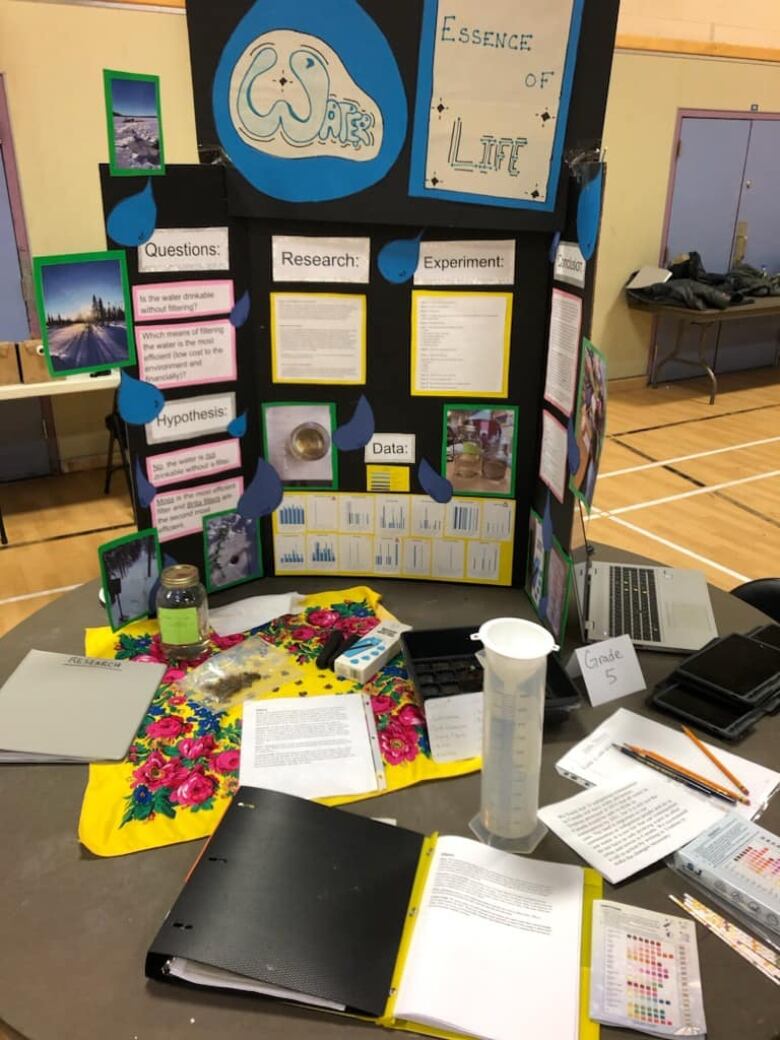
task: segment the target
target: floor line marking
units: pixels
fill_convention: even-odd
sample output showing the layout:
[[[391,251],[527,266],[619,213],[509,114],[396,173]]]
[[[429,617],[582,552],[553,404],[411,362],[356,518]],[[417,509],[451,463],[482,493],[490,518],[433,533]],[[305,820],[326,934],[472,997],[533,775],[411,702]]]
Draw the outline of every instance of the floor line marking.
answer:
[[[57,535],[52,535],[44,538],[27,541],[17,542],[12,540],[6,545],[0,547],[1,551],[9,551],[20,548],[46,544],[46,543],[88,536],[95,534],[109,532],[119,530],[126,528],[134,529],[134,522],[132,519],[126,522],[89,530],[72,532],[67,532]]]
[[[666,466],[677,463],[766,444],[780,441],[780,436],[773,436],[739,444],[733,446],[714,449],[647,463],[599,474],[599,479],[603,479]]]
[[[724,566],[704,556],[677,544],[663,537],[638,526],[629,521],[603,513],[594,512],[593,519],[608,519],[636,533],[644,536],[672,550],[684,555],[734,578],[741,582],[749,581],[749,577]]]
[[[608,439],[649,432],[653,432],[660,429],[666,429],[677,426],[703,422],[709,422],[717,419],[780,407],[777,403],[772,403],[719,413],[707,416],[700,416],[693,418],[676,420],[658,425],[617,431],[607,435]]]
[[[0,606],[4,606],[10,604],[50,595],[68,592],[80,588],[82,583],[69,585],[11,597],[0,600]]]
[[[656,499],[606,510],[602,510],[605,515],[613,516],[628,512],[656,506],[703,494],[712,493],[728,488],[764,479],[770,479],[780,475],[780,469],[707,486],[701,487]]]

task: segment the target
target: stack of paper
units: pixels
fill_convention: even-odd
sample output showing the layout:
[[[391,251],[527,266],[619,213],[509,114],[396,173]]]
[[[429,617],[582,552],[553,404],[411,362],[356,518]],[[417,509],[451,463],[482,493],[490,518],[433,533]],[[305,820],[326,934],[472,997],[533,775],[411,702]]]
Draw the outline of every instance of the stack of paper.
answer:
[[[780,783],[780,773],[716,748],[717,757],[749,788],[751,805],[732,808],[730,803],[697,792],[677,781],[668,779],[622,754],[612,745],[633,744],[657,752],[717,783],[724,779],[718,768],[682,733],[622,708],[561,758],[555,767],[561,773],[590,789],[539,811],[539,817],[554,832],[614,885],[679,849],[731,810],[751,817],[757,813]]]

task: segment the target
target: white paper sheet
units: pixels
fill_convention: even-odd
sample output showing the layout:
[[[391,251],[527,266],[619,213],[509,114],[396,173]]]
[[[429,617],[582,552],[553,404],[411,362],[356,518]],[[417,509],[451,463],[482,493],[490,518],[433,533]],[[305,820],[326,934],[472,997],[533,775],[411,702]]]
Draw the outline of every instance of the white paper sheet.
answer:
[[[482,749],[483,691],[444,697],[428,698],[425,703],[425,716],[433,761],[441,763],[463,760],[481,755]]]
[[[306,383],[363,384],[366,376],[366,299],[365,295],[313,293],[305,294],[271,293],[271,304],[273,382],[278,383]]]
[[[360,694],[319,695],[310,699],[278,698],[244,702],[239,778],[240,785],[265,788],[311,799],[340,795],[368,793],[384,788],[384,775],[378,755],[378,745],[373,715],[367,698]]]
[[[596,900],[594,906],[591,968],[590,1019],[609,1025],[632,1029],[662,1037],[687,1037],[694,1040],[706,1033],[695,925],[691,920],[604,900]]]
[[[560,0],[555,4],[534,0],[449,0],[438,8],[432,43],[433,48],[424,186],[431,192],[448,191],[506,199],[547,200],[556,128],[565,119],[560,105],[573,0]],[[431,60],[425,48],[420,58],[423,65]]]
[[[515,240],[424,241],[420,243],[420,254],[414,277],[414,285],[426,285],[513,284],[515,271]]]
[[[302,597],[296,591],[290,593],[249,597],[224,606],[209,609],[209,620],[212,628],[221,636],[236,634],[265,624],[278,617],[297,612],[301,607]]]
[[[274,282],[368,283],[370,263],[370,238],[281,236],[273,235],[272,240],[273,278]]]
[[[184,440],[211,434],[224,434],[229,423],[236,418],[236,394],[232,392],[201,395],[173,400],[166,400],[165,405],[155,419],[145,424],[147,445],[154,445],[165,442]]]
[[[397,1017],[425,1023],[490,1040],[517,1040],[517,1036],[576,1040],[579,1027],[579,972],[583,887],[583,874],[581,868],[516,857],[464,838],[446,837],[438,839],[398,993],[395,1010]]]
[[[612,748],[613,743],[632,744],[654,751],[719,784],[729,786],[723,774],[682,732],[621,707],[587,737],[568,752],[555,764],[558,772],[587,786],[631,779],[644,780],[653,771]],[[721,812],[735,811],[751,819],[756,815],[780,782],[780,773],[717,747],[708,744],[712,751],[750,791],[751,806],[738,805],[732,808],[728,803],[691,791],[692,796],[709,804],[716,804]],[[664,783],[682,786],[678,781],[662,779]]]
[[[559,501],[563,502],[566,487],[567,465],[567,434],[566,429],[549,411],[543,410],[543,419],[542,444],[540,455],[539,477],[550,489]]]
[[[579,349],[582,315],[582,301],[580,297],[553,288],[548,346],[548,354],[544,395],[545,399],[558,407],[565,415],[570,416],[573,409],[577,378],[577,361]]]
[[[509,356],[509,330],[511,319],[512,297],[510,293],[455,293],[416,291],[412,293],[412,340],[413,346],[412,395],[505,396],[507,392]]]
[[[721,813],[712,800],[702,798],[680,783],[671,783],[660,777],[656,780],[650,770],[645,770],[651,775],[647,778],[633,778],[591,788],[563,801],[540,809],[539,818],[555,833],[612,884],[616,884],[675,851],[719,818]]]

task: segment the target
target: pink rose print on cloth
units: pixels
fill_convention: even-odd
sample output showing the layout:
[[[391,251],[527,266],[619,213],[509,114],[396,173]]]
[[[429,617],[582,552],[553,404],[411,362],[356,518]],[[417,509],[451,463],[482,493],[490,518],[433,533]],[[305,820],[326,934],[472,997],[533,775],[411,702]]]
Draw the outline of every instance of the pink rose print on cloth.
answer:
[[[207,650],[195,661],[168,668],[127,755],[133,767],[120,826],[143,824],[161,815],[173,819],[180,813],[208,811],[232,795],[237,788],[240,753],[241,723],[224,711],[215,711],[186,697],[176,683],[191,669],[215,653],[240,643],[246,636],[217,637],[213,632]],[[367,687],[379,735],[381,754],[387,766],[401,768],[421,755],[431,756],[423,714],[415,702],[414,691],[399,656],[383,668]],[[365,635],[380,623],[367,600],[345,600],[327,608],[313,607],[275,620],[257,630],[266,641],[293,654],[300,663],[313,662],[334,629],[349,634]],[[122,635],[118,637],[114,655],[121,659],[167,663],[157,635]]]
[[[216,779],[195,769],[173,790],[170,796],[170,802],[192,807],[201,807],[211,799],[216,789]]]
[[[146,730],[147,736],[167,740],[177,737],[191,729],[191,724],[184,721],[180,718],[175,716],[166,716],[148,725]]]
[[[237,750],[228,750],[216,754],[212,759],[212,767],[221,773],[237,773],[239,769],[240,757],[240,752]]]

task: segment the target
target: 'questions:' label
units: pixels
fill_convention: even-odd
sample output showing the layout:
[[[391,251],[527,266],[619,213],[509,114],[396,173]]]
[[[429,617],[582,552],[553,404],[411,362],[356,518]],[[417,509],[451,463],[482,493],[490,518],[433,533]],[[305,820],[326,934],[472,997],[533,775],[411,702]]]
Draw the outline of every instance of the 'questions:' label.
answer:
[[[204,270],[227,270],[229,266],[229,244],[227,227],[211,227],[207,228],[158,228],[147,242],[138,247],[138,273],[193,271]]]

